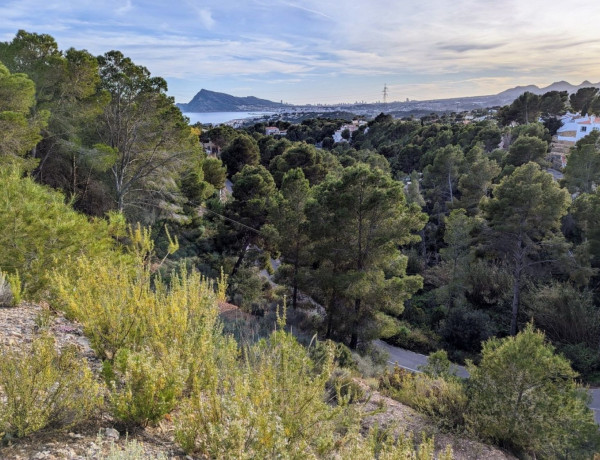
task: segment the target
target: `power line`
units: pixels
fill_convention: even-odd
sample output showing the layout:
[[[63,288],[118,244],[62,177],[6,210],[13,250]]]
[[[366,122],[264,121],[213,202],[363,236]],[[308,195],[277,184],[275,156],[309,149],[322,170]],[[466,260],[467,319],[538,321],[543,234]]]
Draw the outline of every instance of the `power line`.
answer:
[[[203,211],[207,211],[222,218],[232,222],[248,229],[258,234],[262,233],[261,232],[261,231],[247,225],[235,220],[228,217],[220,214],[205,207],[200,205],[201,206],[197,206]]]

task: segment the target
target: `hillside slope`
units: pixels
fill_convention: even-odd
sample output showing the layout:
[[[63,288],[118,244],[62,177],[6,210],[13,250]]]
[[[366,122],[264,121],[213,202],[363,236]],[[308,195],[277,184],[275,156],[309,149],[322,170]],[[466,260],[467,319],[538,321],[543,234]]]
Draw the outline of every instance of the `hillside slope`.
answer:
[[[157,459],[181,459],[194,458],[185,455],[175,443],[173,437],[173,422],[167,417],[156,427],[148,427],[126,434],[116,432],[114,420],[108,414],[103,414],[84,426],[75,427],[69,432],[46,430],[15,441],[5,447],[0,447],[0,458],[24,459],[73,459],[110,458],[127,447],[131,453],[133,445],[140,458]],[[482,458],[500,460],[513,459],[513,456],[497,448],[460,436],[441,432],[429,418],[411,408],[384,396],[368,387],[362,380],[356,380],[365,392],[364,410],[373,414],[362,421],[365,430],[376,424],[381,428],[412,436],[416,440],[420,440],[423,433],[435,439],[436,451],[441,452],[449,445],[453,447],[454,458],[467,460]],[[54,337],[59,348],[75,344],[81,357],[86,359],[96,376],[100,378],[101,363],[90,346],[81,326],[66,319],[62,313],[52,311],[45,305],[24,303],[14,308],[0,308],[0,346],[21,347],[32,341],[34,337],[42,332],[50,333]],[[227,304],[220,306],[221,314],[231,314],[237,307]]]

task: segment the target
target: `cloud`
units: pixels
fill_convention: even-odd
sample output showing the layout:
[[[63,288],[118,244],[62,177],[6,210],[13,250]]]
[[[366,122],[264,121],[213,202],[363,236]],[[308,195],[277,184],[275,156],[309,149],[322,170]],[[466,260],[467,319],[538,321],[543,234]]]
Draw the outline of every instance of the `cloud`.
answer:
[[[304,7],[304,6],[294,4],[290,2],[285,2],[284,4],[289,7],[301,10],[317,16],[321,16],[328,19],[333,19],[332,17],[320,11],[313,9]]]
[[[209,30],[213,28],[215,24],[215,20],[214,20],[210,11],[211,10],[205,9],[198,9],[197,12],[199,18],[204,27]]]
[[[317,89],[321,80],[324,95],[334,87],[336,96],[343,100],[342,87],[348,100],[380,98],[384,81],[408,97],[423,97],[427,91],[438,96],[444,91],[452,95],[487,94],[501,90],[508,84],[541,84],[563,79],[596,81],[600,79],[600,28],[600,9],[594,4],[582,4],[573,9],[545,0],[456,0],[450,7],[446,0],[422,0],[418,2],[391,2],[387,0],[372,0],[368,2],[348,2],[341,7],[337,0],[248,0],[241,2],[234,0],[185,0],[168,4],[158,0],[109,0],[103,4],[94,0],[63,1],[31,0],[5,0],[0,7],[0,39],[10,40],[20,27],[32,32],[53,34],[63,49],[72,46],[100,54],[110,49],[119,49],[157,75],[194,82],[215,79],[231,81],[233,87],[246,86],[255,81],[257,91],[267,85],[292,91],[294,86]],[[276,98],[290,100],[294,97],[287,93]]]
[[[133,5],[131,0],[127,0],[124,5],[120,7],[115,10],[116,14],[120,16],[124,15],[128,13],[133,9]]]
[[[437,48],[444,50],[454,51],[458,53],[464,53],[469,51],[484,50],[490,50],[504,45],[500,43],[488,44],[477,43],[461,44],[455,43],[457,44],[439,44]]]

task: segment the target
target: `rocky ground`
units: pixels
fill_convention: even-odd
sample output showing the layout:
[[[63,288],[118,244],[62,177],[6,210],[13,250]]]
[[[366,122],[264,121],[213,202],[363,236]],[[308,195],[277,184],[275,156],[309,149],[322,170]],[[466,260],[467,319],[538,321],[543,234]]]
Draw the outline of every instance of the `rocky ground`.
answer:
[[[477,459],[494,460],[502,460],[515,459],[514,456],[498,448],[481,443],[458,434],[444,432],[434,425],[428,417],[401,403],[385,396],[376,391],[369,390],[368,386],[363,382],[358,381],[364,392],[369,395],[365,410],[375,412],[374,415],[366,417],[363,422],[365,428],[376,425],[382,429],[390,429],[399,434],[412,437],[416,440],[420,440],[423,434],[429,437],[434,437],[436,451],[440,452],[445,450],[446,446],[451,445],[455,460],[473,460]],[[381,407],[385,409],[381,411],[376,410]]]
[[[157,459],[163,458],[186,459],[185,455],[174,443],[172,437],[173,425],[167,420],[157,426],[128,434],[119,432],[115,429],[113,421],[108,414],[100,414],[97,418],[82,426],[73,427],[69,432],[53,431],[45,431],[20,439],[5,447],[0,447],[0,459],[13,459],[18,460],[37,459],[107,459],[126,458],[131,460],[140,458]],[[45,305],[22,303],[18,308],[0,308],[0,344],[11,347],[17,347],[29,343],[42,331],[47,331],[54,337],[59,348],[74,344],[98,376],[101,364],[83,333],[81,326],[66,319],[61,313],[52,311]],[[118,454],[127,447],[135,456],[124,457]]]
[[[151,427],[130,433],[119,433],[109,414],[100,414],[96,419],[65,432],[57,431],[45,431],[15,441],[7,446],[0,448],[0,459],[14,459],[18,460],[33,459],[103,459],[107,460],[126,459],[193,459],[177,447],[173,439],[173,423],[167,418],[156,427]],[[83,333],[81,326],[66,319],[62,313],[53,311],[46,305],[24,303],[15,308],[0,308],[0,346],[19,347],[29,343],[42,331],[47,331],[53,335],[59,348],[74,344],[98,376],[101,364]],[[440,432],[427,417],[400,403],[371,390],[364,382],[359,381],[368,396],[365,411],[379,409],[376,414],[365,419],[365,429],[376,423],[381,428],[391,427],[400,433],[413,434],[414,439],[420,439],[422,433],[435,437],[436,447],[442,451],[446,445],[451,444],[457,459],[504,459],[515,458],[497,449],[462,437]],[[246,316],[233,305],[225,304],[220,306],[222,315]],[[126,447],[129,455],[122,454]]]

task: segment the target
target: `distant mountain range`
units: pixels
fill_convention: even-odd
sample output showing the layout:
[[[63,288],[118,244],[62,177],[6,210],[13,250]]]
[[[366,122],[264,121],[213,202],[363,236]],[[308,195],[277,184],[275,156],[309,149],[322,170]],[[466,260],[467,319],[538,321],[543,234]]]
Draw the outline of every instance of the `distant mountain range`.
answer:
[[[573,85],[565,81],[559,81],[545,87],[539,87],[535,85],[519,86],[505,90],[497,94],[481,96],[463,97],[422,101],[411,101],[403,103],[389,103],[390,107],[387,111],[407,112],[411,112],[418,109],[423,110],[429,110],[433,112],[440,112],[469,110],[508,105],[525,92],[530,92],[540,95],[550,91],[566,91],[571,94],[584,87],[596,87],[600,88],[600,83],[592,83],[586,80],[579,85]]]
[[[586,80],[579,85],[573,85],[565,81],[555,82],[548,86],[541,88],[535,85],[522,86],[518,86],[514,88],[508,89],[496,95],[498,97],[504,97],[509,98],[511,102],[525,92],[529,92],[540,95],[550,91],[566,91],[569,93],[575,93],[578,89],[586,87],[596,87],[600,88],[600,83],[592,83]]]
[[[201,89],[188,104],[182,103],[176,104],[182,112],[193,112],[197,113],[204,112],[226,112],[267,111],[283,108],[292,106],[261,99],[252,96],[246,97],[237,97],[227,94]]]
[[[460,110],[469,110],[480,108],[507,105],[526,91],[541,95],[549,91],[566,91],[572,94],[581,88],[591,86],[600,88],[600,83],[592,83],[586,80],[579,85],[573,85],[565,81],[556,82],[546,87],[541,88],[535,85],[521,86],[511,88],[494,95],[477,96],[430,100],[399,102],[391,102],[386,105],[381,103],[365,104],[344,104],[344,111],[379,111],[394,112],[433,111],[438,112]],[[279,103],[251,96],[247,97],[238,97],[227,94],[201,89],[188,104],[182,103],[176,105],[184,112],[236,112],[288,110],[308,106],[297,106]],[[319,110],[316,106],[312,106],[315,110]]]

